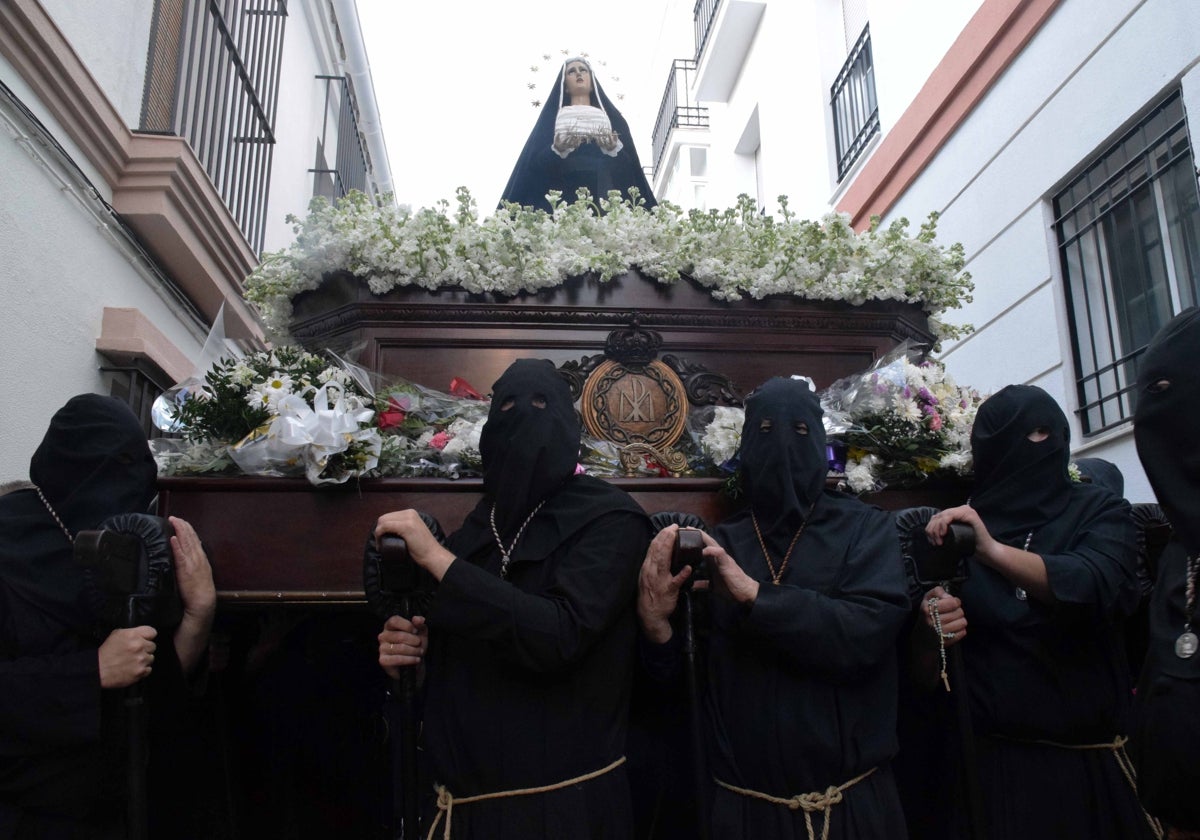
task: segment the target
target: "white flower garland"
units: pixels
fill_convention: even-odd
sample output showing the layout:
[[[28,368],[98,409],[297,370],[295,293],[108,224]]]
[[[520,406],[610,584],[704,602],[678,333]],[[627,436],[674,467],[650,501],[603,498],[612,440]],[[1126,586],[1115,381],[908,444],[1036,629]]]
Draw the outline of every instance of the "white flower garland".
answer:
[[[286,336],[293,296],[319,287],[328,273],[345,270],[365,280],[373,293],[381,295],[397,287],[449,288],[508,296],[559,286],[569,277],[592,273],[603,283],[633,267],[662,283],[674,283],[685,273],[722,301],[786,294],[813,300],[840,300],[857,305],[869,300],[892,300],[920,304],[930,317],[930,328],[939,339],[965,335],[972,327],[944,324],[938,316],[971,300],[972,285],[960,243],[945,248],[935,243],[937,214],[932,212],[915,236],[909,236],[906,218],[855,232],[846,214],[829,213],[819,221],[800,220],[788,211],[786,197],[780,196],[781,219],[760,213],[753,199],[742,195],[736,206],[721,212],[684,211],[666,201],[650,211],[613,193],[595,203],[585,189],[571,205],[552,192],[553,214],[511,205],[480,221],[471,193],[460,187],[453,217],[448,202],[416,211],[386,201],[378,207],[363,193],[354,192],[332,205],[322,197],[314,199],[304,220],[289,216],[297,238],[286,250],[267,253],[245,283],[245,295],[259,310],[273,336]]]

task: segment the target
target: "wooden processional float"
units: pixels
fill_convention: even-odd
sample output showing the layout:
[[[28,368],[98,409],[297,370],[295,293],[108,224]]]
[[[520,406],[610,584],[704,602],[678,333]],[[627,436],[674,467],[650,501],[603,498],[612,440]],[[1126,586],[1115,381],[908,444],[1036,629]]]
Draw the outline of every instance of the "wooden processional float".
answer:
[[[778,296],[761,300],[719,301],[687,278],[666,286],[631,270],[603,284],[581,275],[552,290],[513,297],[405,287],[377,296],[352,274],[331,275],[320,289],[296,297],[291,334],[309,349],[333,348],[381,375],[444,391],[456,376],[485,391],[515,358],[550,359],[569,381],[589,433],[623,446],[631,460],[649,453],[669,470],[690,407],[740,403],[742,396],[773,375],[804,374],[821,387],[866,368],[901,342],[930,346],[933,341],[925,314],[917,304],[871,301],[860,305]],[[410,507],[429,513],[451,532],[480,499],[482,479],[380,478],[315,489],[303,479],[240,477],[163,477],[160,481],[160,512],[186,518],[204,535],[222,604],[363,604],[362,561],[364,542],[374,520],[383,512]],[[649,511],[692,512],[713,525],[733,510],[721,492],[721,478],[665,477],[610,478]],[[953,491],[882,491],[869,499],[884,508],[957,503]]]

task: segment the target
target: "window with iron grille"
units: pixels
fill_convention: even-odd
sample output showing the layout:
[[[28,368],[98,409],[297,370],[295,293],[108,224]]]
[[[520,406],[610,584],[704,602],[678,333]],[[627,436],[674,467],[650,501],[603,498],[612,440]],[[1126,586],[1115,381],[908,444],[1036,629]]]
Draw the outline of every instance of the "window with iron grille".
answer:
[[[255,252],[262,251],[273,150],[284,31],[287,14],[287,0],[157,0],[154,13],[140,131],[173,134],[186,139]]]
[[[831,89],[831,105],[834,128],[838,181],[842,180],[866,148],[867,144],[880,131],[869,26],[863,29]]]
[[[1135,408],[1137,364],[1150,339],[1174,314],[1197,303],[1200,292],[1200,198],[1180,92],[1176,90],[1154,105],[1134,126],[1096,155],[1052,200],[1073,347],[1079,416],[1084,434],[1094,434],[1129,421]]]
[[[104,365],[100,370],[110,376],[110,395],[127,403],[140,422],[148,438],[157,438],[166,436],[153,422],[151,411],[154,401],[171,386],[164,374],[153,366],[142,362],[131,362],[121,365]]]

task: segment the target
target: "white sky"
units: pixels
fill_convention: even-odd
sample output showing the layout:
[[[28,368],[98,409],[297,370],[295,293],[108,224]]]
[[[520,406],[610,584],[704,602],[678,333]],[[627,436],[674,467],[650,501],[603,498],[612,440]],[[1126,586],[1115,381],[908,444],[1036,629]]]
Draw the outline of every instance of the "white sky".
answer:
[[[673,59],[692,55],[691,13],[695,0],[608,0],[572,3],[561,0],[358,0],[358,9],[370,64],[397,200],[415,207],[432,206],[442,198],[452,203],[457,186],[468,186],[483,215],[491,214],[539,111],[529,103],[544,96],[565,57],[561,52],[588,53],[594,64],[603,60],[607,66],[595,68],[601,84],[628,121],[643,166],[651,163],[650,135]],[[526,88],[531,81],[539,84],[537,91]]]

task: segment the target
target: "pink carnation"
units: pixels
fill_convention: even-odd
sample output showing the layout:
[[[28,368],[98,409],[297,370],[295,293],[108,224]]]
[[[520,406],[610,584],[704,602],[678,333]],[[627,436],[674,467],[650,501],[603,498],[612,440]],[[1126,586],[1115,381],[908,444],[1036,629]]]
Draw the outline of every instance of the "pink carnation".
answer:
[[[438,451],[442,451],[452,438],[452,436],[446,431],[442,431],[433,435],[430,440],[429,443],[432,448]]]

